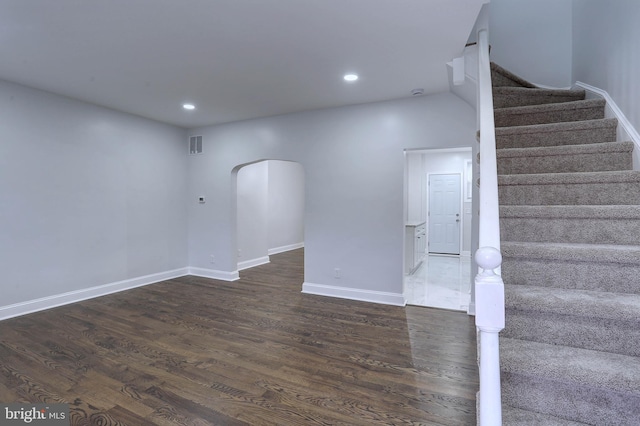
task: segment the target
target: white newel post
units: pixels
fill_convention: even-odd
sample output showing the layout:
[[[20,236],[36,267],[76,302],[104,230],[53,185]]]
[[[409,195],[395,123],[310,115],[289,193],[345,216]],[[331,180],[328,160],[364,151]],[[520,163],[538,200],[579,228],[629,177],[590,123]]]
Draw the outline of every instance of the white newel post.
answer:
[[[501,276],[494,272],[502,264],[502,257],[499,250],[491,247],[482,247],[475,253],[475,260],[482,271],[477,274],[475,279],[476,293],[476,325],[479,331],[480,341],[480,357],[479,426],[502,426],[499,344],[499,332],[505,327],[504,293],[504,286]]]
[[[495,129],[489,51],[488,36],[486,28],[478,30],[478,113],[480,133],[480,177],[479,200],[479,248],[474,257],[480,269],[475,279],[476,315],[476,324],[479,340],[479,371],[480,389],[478,395],[478,425],[483,426],[502,426],[499,339],[499,332],[505,327],[504,294],[504,286],[500,272],[501,265],[498,188]]]

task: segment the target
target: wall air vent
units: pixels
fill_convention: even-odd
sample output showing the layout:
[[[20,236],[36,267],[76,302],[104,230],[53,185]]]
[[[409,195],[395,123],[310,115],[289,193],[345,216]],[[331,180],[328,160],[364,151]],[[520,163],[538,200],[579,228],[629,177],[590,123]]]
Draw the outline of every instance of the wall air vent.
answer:
[[[190,155],[201,154],[202,152],[202,136],[191,136],[189,140],[189,151]]]

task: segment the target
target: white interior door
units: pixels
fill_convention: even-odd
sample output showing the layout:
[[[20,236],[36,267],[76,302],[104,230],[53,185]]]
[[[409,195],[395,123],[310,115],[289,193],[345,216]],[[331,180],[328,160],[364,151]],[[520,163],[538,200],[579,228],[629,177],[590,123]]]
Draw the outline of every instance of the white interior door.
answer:
[[[428,253],[455,254],[460,254],[461,201],[461,178],[460,174],[429,174],[428,190],[429,194],[428,219],[429,232],[428,233]]]

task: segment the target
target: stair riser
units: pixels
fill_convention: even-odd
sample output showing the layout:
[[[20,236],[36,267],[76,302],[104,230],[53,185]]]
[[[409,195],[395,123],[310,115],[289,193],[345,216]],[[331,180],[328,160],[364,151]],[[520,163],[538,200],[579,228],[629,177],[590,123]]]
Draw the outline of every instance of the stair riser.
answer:
[[[584,96],[574,95],[550,95],[546,93],[537,93],[533,92],[525,95],[515,94],[494,93],[493,100],[494,104],[494,108],[504,108],[522,106],[547,104],[578,101],[584,99]]]
[[[530,157],[523,157],[497,158],[498,174],[523,174],[546,173],[582,172],[605,171],[611,171],[632,170],[633,166],[633,157],[631,152],[613,152],[604,154],[599,153],[577,154]]]
[[[553,415],[593,425],[637,426],[640,415],[640,396],[628,393],[609,391],[599,388],[586,386],[581,384],[569,383],[510,373],[503,373],[502,399],[505,404],[524,409]]]
[[[596,218],[592,219],[582,218],[500,218],[500,232],[502,241],[539,242],[606,244],[638,245],[637,233],[640,228],[640,219],[624,219]]]
[[[495,87],[523,87],[521,84],[499,73],[493,72],[491,73],[492,85]]]
[[[606,320],[566,315],[553,314],[546,312],[525,311],[506,309],[506,327],[501,334],[506,337],[528,340],[550,344],[570,346],[574,347],[615,353],[632,356],[640,356],[640,348],[637,343],[640,339],[640,320],[632,323],[626,321]]]
[[[510,111],[496,111],[494,120],[497,127],[523,126],[528,125],[580,121],[604,118],[604,107],[592,107],[590,108],[568,109],[563,109],[556,111],[550,111],[523,113],[517,113]]]
[[[490,66],[491,70],[491,79],[493,87],[506,86],[513,87],[536,88],[536,86],[530,82],[515,74],[507,70],[492,62]]]
[[[508,284],[575,289],[640,294],[640,264],[619,264],[600,262],[584,262],[541,259],[529,259],[504,256],[501,272],[504,282]]]
[[[616,140],[616,130],[615,126],[606,126],[593,129],[578,129],[570,131],[563,131],[528,133],[521,133],[501,134],[500,129],[496,129],[496,146],[498,149],[505,148],[518,148],[545,147],[567,145],[573,145],[608,142],[612,142]]]
[[[637,182],[608,182],[606,183],[585,183],[536,185],[499,185],[499,199],[501,205],[633,205],[640,204],[640,189]]]

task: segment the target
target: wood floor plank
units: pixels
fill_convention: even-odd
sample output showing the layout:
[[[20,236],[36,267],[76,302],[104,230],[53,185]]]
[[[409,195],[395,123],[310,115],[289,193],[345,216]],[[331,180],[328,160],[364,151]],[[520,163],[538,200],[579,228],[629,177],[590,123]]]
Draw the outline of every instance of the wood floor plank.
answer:
[[[62,402],[70,404],[71,424],[141,425],[475,425],[475,396],[478,389],[474,319],[462,313],[418,307],[397,307],[301,294],[304,250],[300,249],[271,256],[271,263],[241,272],[240,281],[228,282],[188,276],[0,322],[0,396],[3,402]]]

